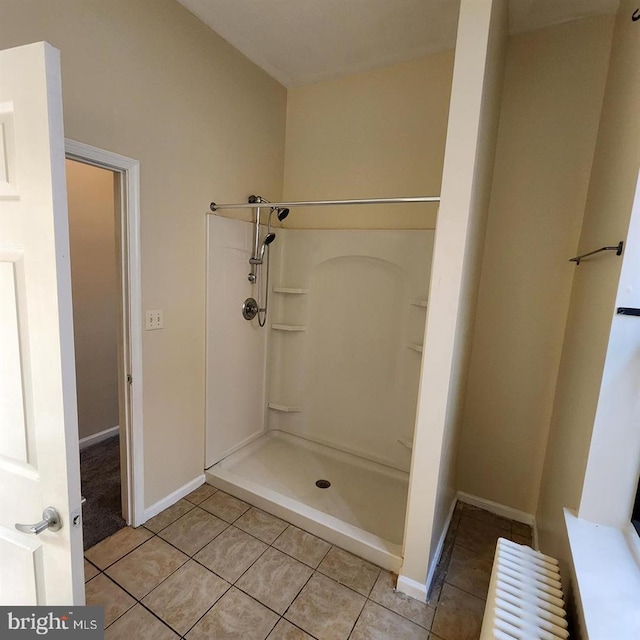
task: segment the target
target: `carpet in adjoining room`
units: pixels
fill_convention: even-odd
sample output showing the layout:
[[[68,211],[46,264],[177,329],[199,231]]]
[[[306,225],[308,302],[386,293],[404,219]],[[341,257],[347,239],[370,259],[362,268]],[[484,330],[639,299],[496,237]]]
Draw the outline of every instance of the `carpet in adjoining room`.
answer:
[[[122,517],[120,480],[120,464],[119,435],[83,449],[80,454],[82,495],[87,499],[83,509],[83,528],[84,550],[88,549],[127,525]]]

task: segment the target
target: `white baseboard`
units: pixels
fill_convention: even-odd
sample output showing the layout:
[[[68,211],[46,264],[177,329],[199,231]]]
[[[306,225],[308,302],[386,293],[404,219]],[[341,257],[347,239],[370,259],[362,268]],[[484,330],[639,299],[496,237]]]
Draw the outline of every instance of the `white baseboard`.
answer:
[[[422,602],[426,602],[427,596],[427,590],[426,586],[416,581],[401,575],[399,575],[397,583],[397,591]]]
[[[450,507],[447,519],[436,548],[433,561],[428,571],[426,583],[427,595],[428,593],[435,575],[436,569],[441,557],[446,537],[454,514],[457,501],[457,497],[455,496]]]
[[[79,445],[80,451],[90,446],[115,436],[118,435],[120,427],[117,424],[116,426],[106,429],[102,431],[80,439],[79,441]]]
[[[205,475],[201,473],[201,475],[192,480],[156,503],[145,509],[142,524],[148,520],[171,506],[202,485],[205,481]]]
[[[479,497],[461,491],[457,491],[457,499],[461,501],[514,521],[526,524],[532,527],[533,533],[533,547],[538,550],[538,534],[535,517],[533,514],[522,511]]]
[[[399,575],[397,586],[397,590],[404,594],[424,602],[426,601],[431,584],[434,578],[436,569],[442,553],[447,533],[456,508],[457,497],[455,497],[451,503],[448,515],[442,532],[438,541],[433,561],[429,567],[425,586],[419,583],[402,575]]]

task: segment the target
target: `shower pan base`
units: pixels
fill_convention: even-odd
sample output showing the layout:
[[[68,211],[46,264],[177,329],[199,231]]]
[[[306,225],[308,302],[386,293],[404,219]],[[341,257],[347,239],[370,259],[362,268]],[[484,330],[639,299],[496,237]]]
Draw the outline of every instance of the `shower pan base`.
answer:
[[[384,568],[397,572],[403,563],[401,555],[408,486],[408,474],[362,458],[279,431],[272,430],[206,470],[207,481],[217,487]],[[316,485],[318,480],[329,480],[330,486],[324,489]]]

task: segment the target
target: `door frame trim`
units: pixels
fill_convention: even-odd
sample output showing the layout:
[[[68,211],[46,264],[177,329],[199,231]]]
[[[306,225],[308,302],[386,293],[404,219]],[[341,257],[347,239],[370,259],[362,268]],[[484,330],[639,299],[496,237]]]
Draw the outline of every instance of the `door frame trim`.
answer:
[[[140,526],[144,521],[143,388],[142,346],[142,307],[140,217],[140,166],[137,160],[66,138],[65,143],[65,158],[89,164],[118,173],[122,180],[122,199],[121,208],[124,254],[122,260],[127,286],[123,288],[125,342],[124,349],[125,361],[124,384],[126,423],[125,428],[127,459],[126,477],[127,481],[127,501],[125,517],[128,525]],[[126,375],[131,375],[133,383],[127,384]],[[127,372],[127,360],[131,368]]]

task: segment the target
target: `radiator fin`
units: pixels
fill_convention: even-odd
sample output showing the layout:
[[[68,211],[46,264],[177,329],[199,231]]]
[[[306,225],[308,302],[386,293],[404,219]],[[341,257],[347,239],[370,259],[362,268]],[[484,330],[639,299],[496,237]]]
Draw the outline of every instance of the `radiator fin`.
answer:
[[[569,636],[566,619],[558,561],[528,547],[500,538],[497,543],[480,640],[566,640]]]

